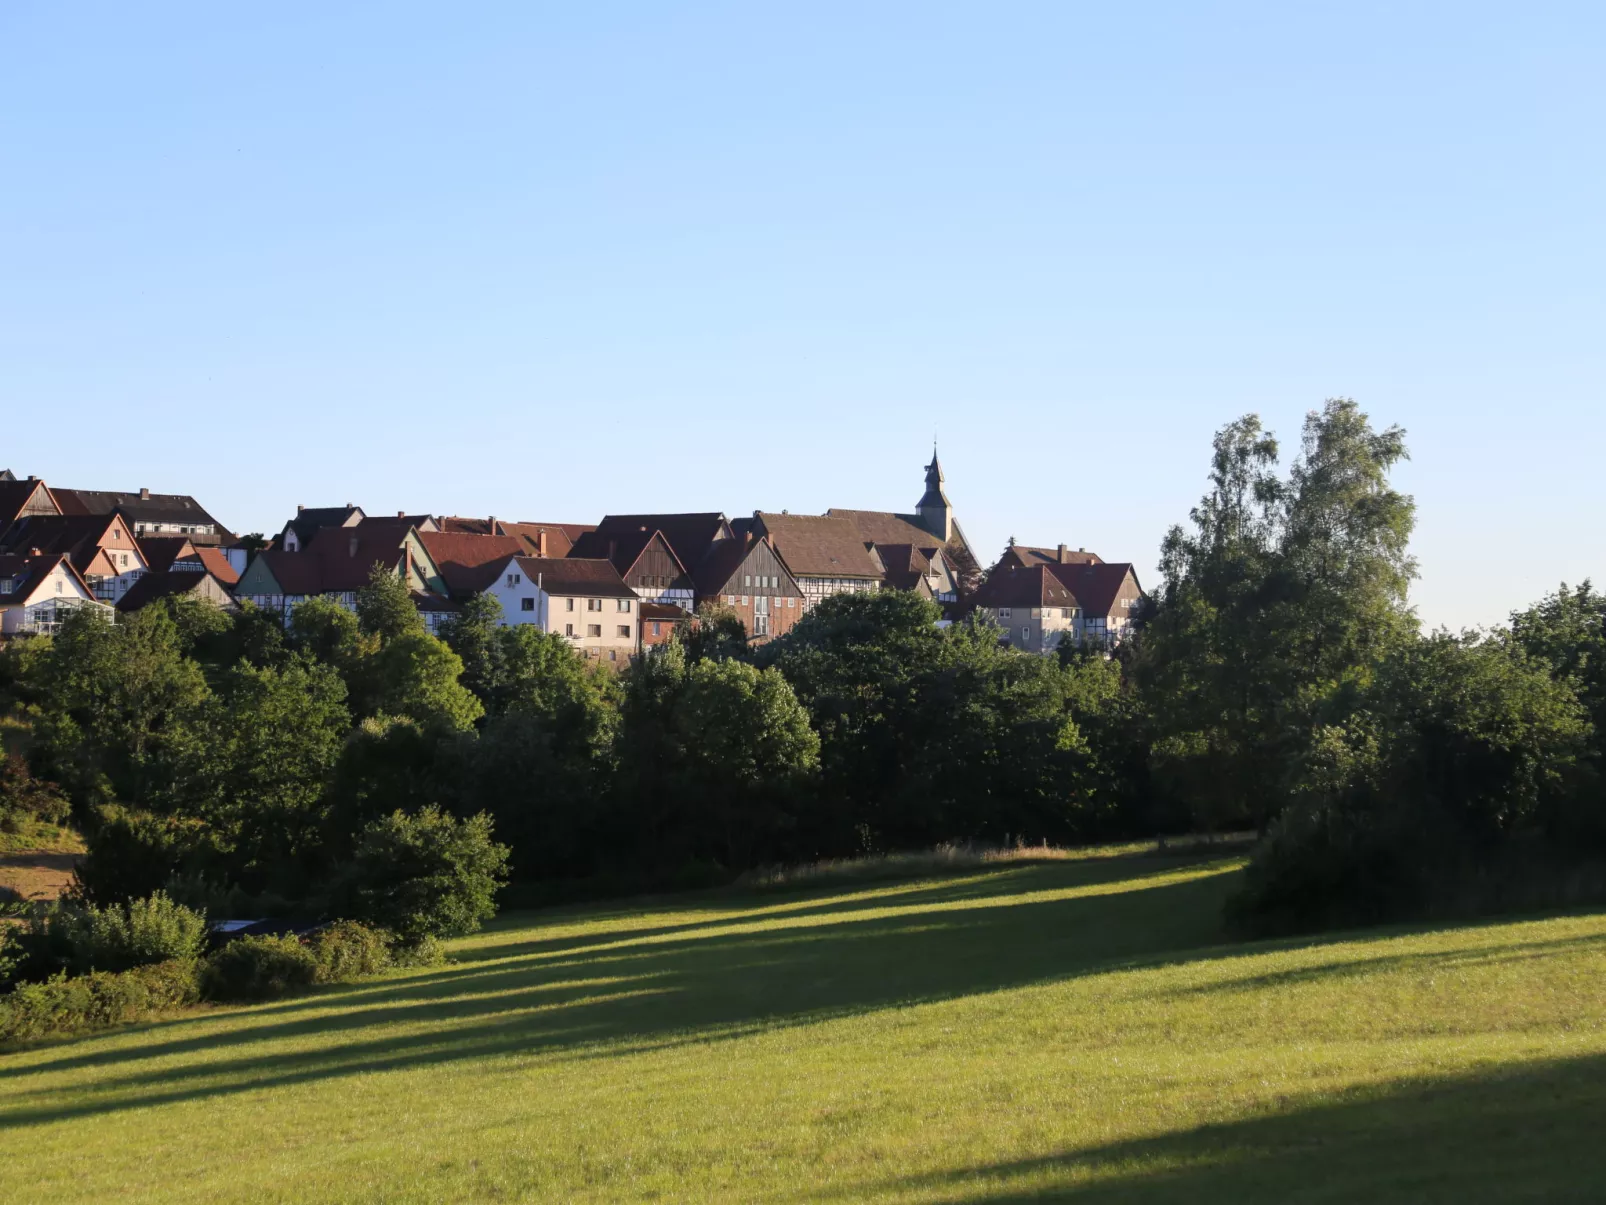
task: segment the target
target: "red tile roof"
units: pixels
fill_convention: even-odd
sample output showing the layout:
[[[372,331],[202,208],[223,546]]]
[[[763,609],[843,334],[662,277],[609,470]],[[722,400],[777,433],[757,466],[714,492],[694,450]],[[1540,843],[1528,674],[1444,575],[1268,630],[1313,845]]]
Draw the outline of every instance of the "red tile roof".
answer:
[[[512,536],[444,532],[420,532],[418,538],[439,570],[451,594],[460,598],[482,591],[494,583],[501,569],[511,558],[527,553],[528,549],[523,539]]]
[[[1028,568],[1003,567],[994,571],[970,599],[971,606],[989,608],[1080,607],[1078,597],[1046,567],[1039,565]]]

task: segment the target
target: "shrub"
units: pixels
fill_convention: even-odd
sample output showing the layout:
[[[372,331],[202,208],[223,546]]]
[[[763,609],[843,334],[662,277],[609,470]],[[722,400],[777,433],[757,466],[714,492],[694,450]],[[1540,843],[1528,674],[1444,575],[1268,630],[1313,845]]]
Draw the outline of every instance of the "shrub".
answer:
[[[425,938],[457,935],[476,931],[482,922],[495,915],[494,893],[506,880],[507,848],[492,841],[492,821],[483,813],[461,821],[428,806],[413,816],[399,811],[368,824],[361,832],[345,884],[350,912],[356,918],[391,930],[406,945]]]
[[[44,982],[22,984],[0,1000],[0,1043],[73,1033],[139,1020],[198,1001],[199,994],[195,962],[177,959],[118,973],[96,972],[74,978],[63,972]]]
[[[318,933],[310,947],[318,965],[318,979],[322,982],[340,982],[375,974],[386,969],[392,964],[391,936],[382,931],[355,921],[339,921]]]
[[[19,755],[0,756],[0,832],[18,833],[24,830],[30,822],[62,825],[70,814],[70,803],[54,784],[33,777],[27,762]]]
[[[205,841],[197,823],[188,824],[149,813],[108,809],[88,835],[86,854],[75,870],[74,894],[89,902],[107,904],[143,897],[166,886]]]
[[[145,899],[100,908],[93,905],[63,903],[32,919],[26,928],[12,931],[6,943],[14,963],[13,978],[41,981],[58,972],[81,974],[93,971],[117,972],[168,961],[193,962],[198,956],[207,931],[205,915],[177,904],[159,891]]]
[[[292,935],[279,936],[249,936],[230,941],[203,961],[200,979],[201,993],[205,999],[226,1002],[244,1002],[275,999],[311,985],[319,980],[320,964],[316,953]]]

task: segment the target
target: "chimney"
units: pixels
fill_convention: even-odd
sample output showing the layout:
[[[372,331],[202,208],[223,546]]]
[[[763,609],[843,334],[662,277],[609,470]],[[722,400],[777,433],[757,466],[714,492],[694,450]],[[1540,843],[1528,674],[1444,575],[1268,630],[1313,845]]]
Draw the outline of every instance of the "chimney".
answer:
[[[31,474],[27,476],[27,481],[34,482],[38,480],[36,475]]]
[[[1085,553],[1086,551],[1085,547],[1082,547],[1077,550],[1082,553]]]
[[[356,535],[351,535],[348,541],[348,555],[353,558],[357,557],[359,540]]]
[[[298,515],[304,512],[304,505],[300,504],[297,504],[297,511]]]
[[[405,517],[405,511],[399,510],[397,513],[397,518],[401,519]]]
[[[150,490],[145,487],[141,487],[139,491],[141,501],[150,501]]]
[[[1068,551],[1067,546],[1063,543],[1058,544],[1058,562],[1062,564],[1066,563]]]
[[[543,528],[538,531],[536,541],[537,555],[542,558],[547,557],[547,531]]]
[[[617,547],[617,541],[614,539],[610,539],[608,543],[608,559],[612,559],[616,553]]]
[[[488,516],[488,534],[493,535],[497,535],[497,525],[495,515]]]

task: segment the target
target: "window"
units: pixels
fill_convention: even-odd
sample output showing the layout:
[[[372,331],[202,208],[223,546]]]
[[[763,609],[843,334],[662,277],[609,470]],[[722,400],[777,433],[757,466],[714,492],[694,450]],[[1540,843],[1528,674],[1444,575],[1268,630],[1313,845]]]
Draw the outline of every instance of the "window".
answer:
[[[999,617],[1006,620],[1012,617],[1010,608],[1005,607],[999,609]]]
[[[1070,619],[1072,614],[1070,608],[1061,608],[1061,619]]]
[[[741,596],[739,601],[741,606],[747,606],[749,601],[748,595]]]
[[[589,624],[587,627],[587,637],[600,638],[602,633],[602,628],[600,624]]]
[[[128,553],[120,553],[120,566],[125,569],[128,565]]]
[[[1021,632],[1021,637],[1023,642],[1029,642],[1031,633],[1030,625],[1023,625]]]
[[[789,610],[795,607],[796,599],[788,596],[786,603]]]
[[[655,638],[661,635],[661,623],[655,620],[651,625],[652,634]],[[9,589],[9,581],[6,585],[6,588]]]
[[[602,610],[602,599],[587,599],[587,611],[598,611]]]
[[[535,608],[535,599],[531,597],[525,597],[520,600],[521,606],[521,611],[526,612],[533,612]]]
[[[617,625],[617,637],[628,639],[631,635],[631,629],[629,625]]]
[[[744,587],[751,588],[752,586],[753,580],[751,575],[744,575]]]
[[[507,587],[513,587],[517,586],[521,583],[522,579],[521,575],[516,573],[509,573],[506,577],[506,583]]]
[[[609,660],[617,662],[617,650],[609,649]]]
[[[628,614],[631,610],[631,601],[627,599],[619,599],[617,602],[617,611]]]
[[[575,611],[575,599],[571,597],[566,599],[566,610],[570,612]]]
[[[757,613],[754,617],[753,634],[756,636],[766,636],[770,634],[769,616],[768,613]]]
[[[726,605],[735,605],[736,601],[736,596],[732,595],[725,595],[725,601]]]
[[[0,594],[10,594],[13,589],[13,579],[7,578],[0,581]]]
[[[564,635],[567,637],[573,638],[575,634],[573,623],[566,623]]]

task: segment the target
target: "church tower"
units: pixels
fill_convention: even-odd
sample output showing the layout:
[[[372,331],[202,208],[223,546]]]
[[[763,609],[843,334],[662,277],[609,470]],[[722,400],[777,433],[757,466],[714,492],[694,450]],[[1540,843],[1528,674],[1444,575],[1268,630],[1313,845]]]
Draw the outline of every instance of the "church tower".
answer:
[[[918,514],[924,527],[945,544],[953,537],[953,514],[952,507],[942,488],[944,479],[934,442],[932,462],[926,467],[926,489],[916,508]]]

